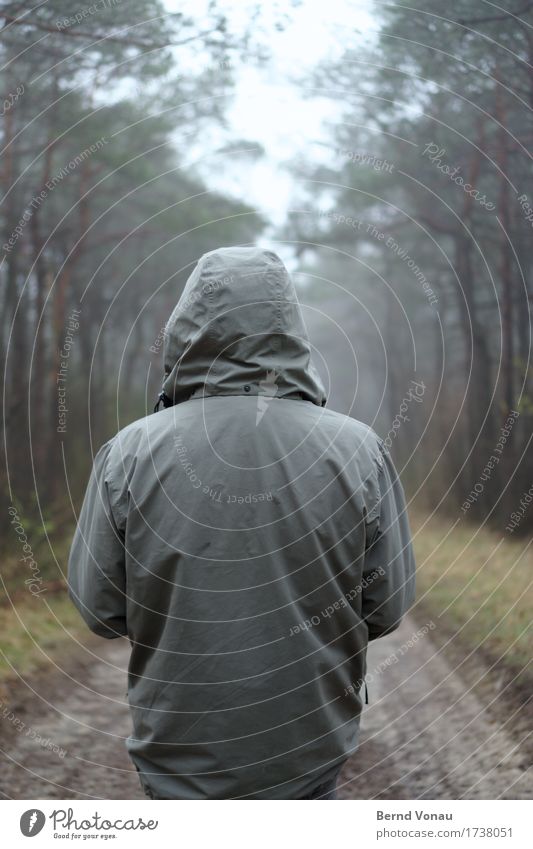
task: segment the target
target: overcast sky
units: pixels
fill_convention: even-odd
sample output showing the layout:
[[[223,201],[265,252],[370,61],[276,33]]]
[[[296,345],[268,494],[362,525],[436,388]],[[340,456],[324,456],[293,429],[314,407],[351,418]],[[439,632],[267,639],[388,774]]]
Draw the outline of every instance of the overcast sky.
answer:
[[[282,4],[277,7],[287,9],[289,24],[281,33],[274,28],[276,4],[261,7],[261,25],[271,52],[271,60],[262,68],[243,63],[235,65],[236,85],[229,102],[229,132],[219,137],[220,146],[232,138],[256,141],[265,148],[265,156],[256,160],[216,155],[214,147],[191,147],[191,161],[197,162],[201,173],[211,186],[222,189],[242,198],[262,210],[276,225],[283,221],[294,190],[293,178],[284,166],[291,160],[301,157],[323,162],[328,153],[324,143],[330,143],[330,129],[340,118],[340,105],[324,98],[308,97],[299,82],[318,62],[339,57],[347,47],[352,48],[374,37],[376,24],[371,15],[371,0],[302,0],[301,5],[293,10]],[[228,13],[231,29],[238,33],[251,9],[257,5],[256,0],[223,0],[221,5]],[[169,11],[192,11],[196,15],[206,0],[164,0]]]

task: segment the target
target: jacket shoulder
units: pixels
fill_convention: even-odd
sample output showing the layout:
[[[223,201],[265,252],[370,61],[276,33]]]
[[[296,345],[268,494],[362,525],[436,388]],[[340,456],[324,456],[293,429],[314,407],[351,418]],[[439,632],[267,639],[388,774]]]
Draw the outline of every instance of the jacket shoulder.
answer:
[[[352,448],[356,447],[364,453],[379,460],[385,449],[383,441],[373,429],[372,427],[352,417],[330,410],[327,411],[330,425],[342,432]]]
[[[153,430],[157,414],[152,414],[139,419],[129,424],[120,430],[101,447],[98,453],[107,455],[107,470],[112,476],[119,467],[124,469],[126,461],[135,457],[140,447],[144,444],[149,443],[150,435]]]
[[[146,436],[150,434],[161,422],[160,417],[163,411],[157,413],[152,413],[136,420],[127,425],[117,432],[106,444],[112,446],[121,444],[134,443],[140,441]]]

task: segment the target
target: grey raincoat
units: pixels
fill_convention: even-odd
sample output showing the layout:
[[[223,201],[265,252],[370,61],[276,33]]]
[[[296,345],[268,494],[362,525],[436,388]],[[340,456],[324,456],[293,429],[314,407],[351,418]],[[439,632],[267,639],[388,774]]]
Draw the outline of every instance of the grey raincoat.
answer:
[[[301,798],[329,779],[357,746],[368,641],[393,631],[414,599],[414,562],[402,487],[382,440],[365,424],[326,409],[324,389],[310,361],[310,347],[292,281],[277,254],[257,248],[226,248],[204,255],[189,279],[165,331],[165,408],[128,426],[104,445],[97,454],[69,558],[69,594],[90,628],[105,638],[128,636],[131,646],[127,691],[134,726],[126,745],[147,794],[164,799]]]

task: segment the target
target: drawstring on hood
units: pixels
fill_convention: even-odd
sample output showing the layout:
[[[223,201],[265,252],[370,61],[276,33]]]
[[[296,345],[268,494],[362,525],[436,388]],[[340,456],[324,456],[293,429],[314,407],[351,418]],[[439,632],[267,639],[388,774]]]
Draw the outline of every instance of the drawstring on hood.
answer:
[[[172,400],[167,397],[163,391],[161,391],[158,396],[158,399],[154,407],[153,413],[159,412],[159,410],[162,403],[164,408],[174,406]]]
[[[203,255],[188,280],[178,303],[165,327],[164,352],[165,380],[154,411],[158,410],[161,403],[167,407],[190,398],[216,395],[273,394],[278,398],[303,399],[323,407],[326,402],[325,389],[311,361],[311,350],[294,285],[282,261],[274,252],[254,247],[233,247],[219,249]]]

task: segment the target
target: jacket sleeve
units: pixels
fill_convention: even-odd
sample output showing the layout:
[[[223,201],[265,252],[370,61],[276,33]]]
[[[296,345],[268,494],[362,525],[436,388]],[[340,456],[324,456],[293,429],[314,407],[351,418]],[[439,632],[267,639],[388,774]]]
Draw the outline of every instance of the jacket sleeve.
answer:
[[[108,456],[113,443],[113,439],[100,449],[96,456],[71,548],[68,565],[68,594],[90,629],[100,636],[111,639],[127,634],[126,613],[126,587],[124,534],[118,529],[111,509],[106,472]]]
[[[389,454],[380,440],[380,455],[378,474],[378,503],[371,520],[367,525],[367,546],[363,570],[362,615],[367,625],[369,641],[390,633],[398,627],[404,615],[415,600],[415,563],[407,514],[404,491]]]

